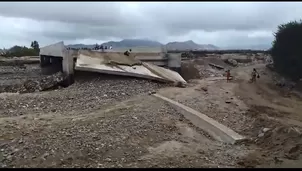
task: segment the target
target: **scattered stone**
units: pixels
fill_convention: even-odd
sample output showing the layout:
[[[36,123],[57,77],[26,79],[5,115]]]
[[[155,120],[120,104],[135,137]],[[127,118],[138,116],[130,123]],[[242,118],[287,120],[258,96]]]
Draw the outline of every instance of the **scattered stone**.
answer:
[[[270,130],[272,129],[269,128],[263,128],[262,132],[263,131],[265,133]]]
[[[264,136],[264,133],[261,133],[257,136],[260,138]]]
[[[56,87],[62,83],[64,81],[65,77],[62,72],[59,72],[49,76],[45,76],[40,78],[35,79],[31,79],[25,80],[25,81],[18,84],[13,85],[1,86],[0,87],[0,93],[3,92],[22,93],[30,93],[40,91],[45,91]]]
[[[275,163],[282,163],[284,161],[280,159],[281,158],[275,157],[274,158]]]
[[[173,84],[175,85],[175,87],[185,88],[186,86],[186,84],[182,82],[177,82]]]
[[[206,92],[208,91],[208,88],[206,87],[201,87],[202,90]]]
[[[227,100],[224,102],[228,104],[232,102],[230,100]]]
[[[109,158],[106,158],[105,161],[110,162],[113,160]]]
[[[156,92],[155,91],[151,91],[150,90],[149,95],[156,94]]]

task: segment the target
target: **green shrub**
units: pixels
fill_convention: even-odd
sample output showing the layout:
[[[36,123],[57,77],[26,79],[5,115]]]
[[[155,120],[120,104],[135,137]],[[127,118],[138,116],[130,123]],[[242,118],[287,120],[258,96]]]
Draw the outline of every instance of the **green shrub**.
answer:
[[[30,56],[38,56],[39,54],[39,52],[37,50],[30,48],[18,46],[13,46],[15,47],[10,48],[5,55],[2,56],[7,57],[15,57]]]
[[[31,56],[38,56],[39,54],[40,49],[39,47],[39,43],[36,41],[32,41],[31,44],[31,48],[28,48],[24,46],[23,47],[19,46],[16,46],[18,45],[12,47],[8,50],[7,50],[6,54],[5,54],[1,56],[8,57],[14,57]]]
[[[275,39],[272,44],[272,49],[271,47],[270,52],[274,62],[274,68],[275,68],[277,72],[294,80],[298,80],[298,79],[302,78],[302,21],[300,20],[299,22],[295,21],[284,24],[278,26],[278,31],[274,34],[275,38]]]

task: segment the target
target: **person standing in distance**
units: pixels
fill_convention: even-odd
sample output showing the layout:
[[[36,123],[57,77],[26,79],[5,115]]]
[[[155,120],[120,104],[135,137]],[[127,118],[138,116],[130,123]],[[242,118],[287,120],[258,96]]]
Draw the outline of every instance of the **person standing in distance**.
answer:
[[[130,49],[126,51],[125,50],[124,55],[129,56],[132,50]]]

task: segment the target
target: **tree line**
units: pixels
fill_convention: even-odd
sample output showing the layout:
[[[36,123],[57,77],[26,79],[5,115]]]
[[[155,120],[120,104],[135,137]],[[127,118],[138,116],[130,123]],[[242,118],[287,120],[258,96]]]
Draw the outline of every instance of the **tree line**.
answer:
[[[32,41],[29,48],[25,46],[20,46],[16,45],[8,49],[3,49],[2,52],[1,56],[6,57],[14,57],[31,56],[38,56],[40,51],[40,47],[38,41],[34,40],[35,41]]]

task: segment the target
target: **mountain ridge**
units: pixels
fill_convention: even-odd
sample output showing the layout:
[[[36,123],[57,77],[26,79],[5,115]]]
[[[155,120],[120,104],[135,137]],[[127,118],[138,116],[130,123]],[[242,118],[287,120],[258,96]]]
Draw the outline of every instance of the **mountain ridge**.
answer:
[[[163,44],[157,41],[150,40],[146,39],[124,39],[120,41],[110,41],[100,44],[107,47],[111,46],[114,48],[125,48],[144,47],[157,48],[166,47],[168,51],[169,50],[217,50],[220,48],[216,46],[211,44],[198,44],[191,40],[180,42],[170,42],[166,44]],[[90,45],[80,44],[69,44],[71,45],[67,45],[67,47],[74,48],[87,48],[91,49],[95,47],[97,45],[95,44]]]

